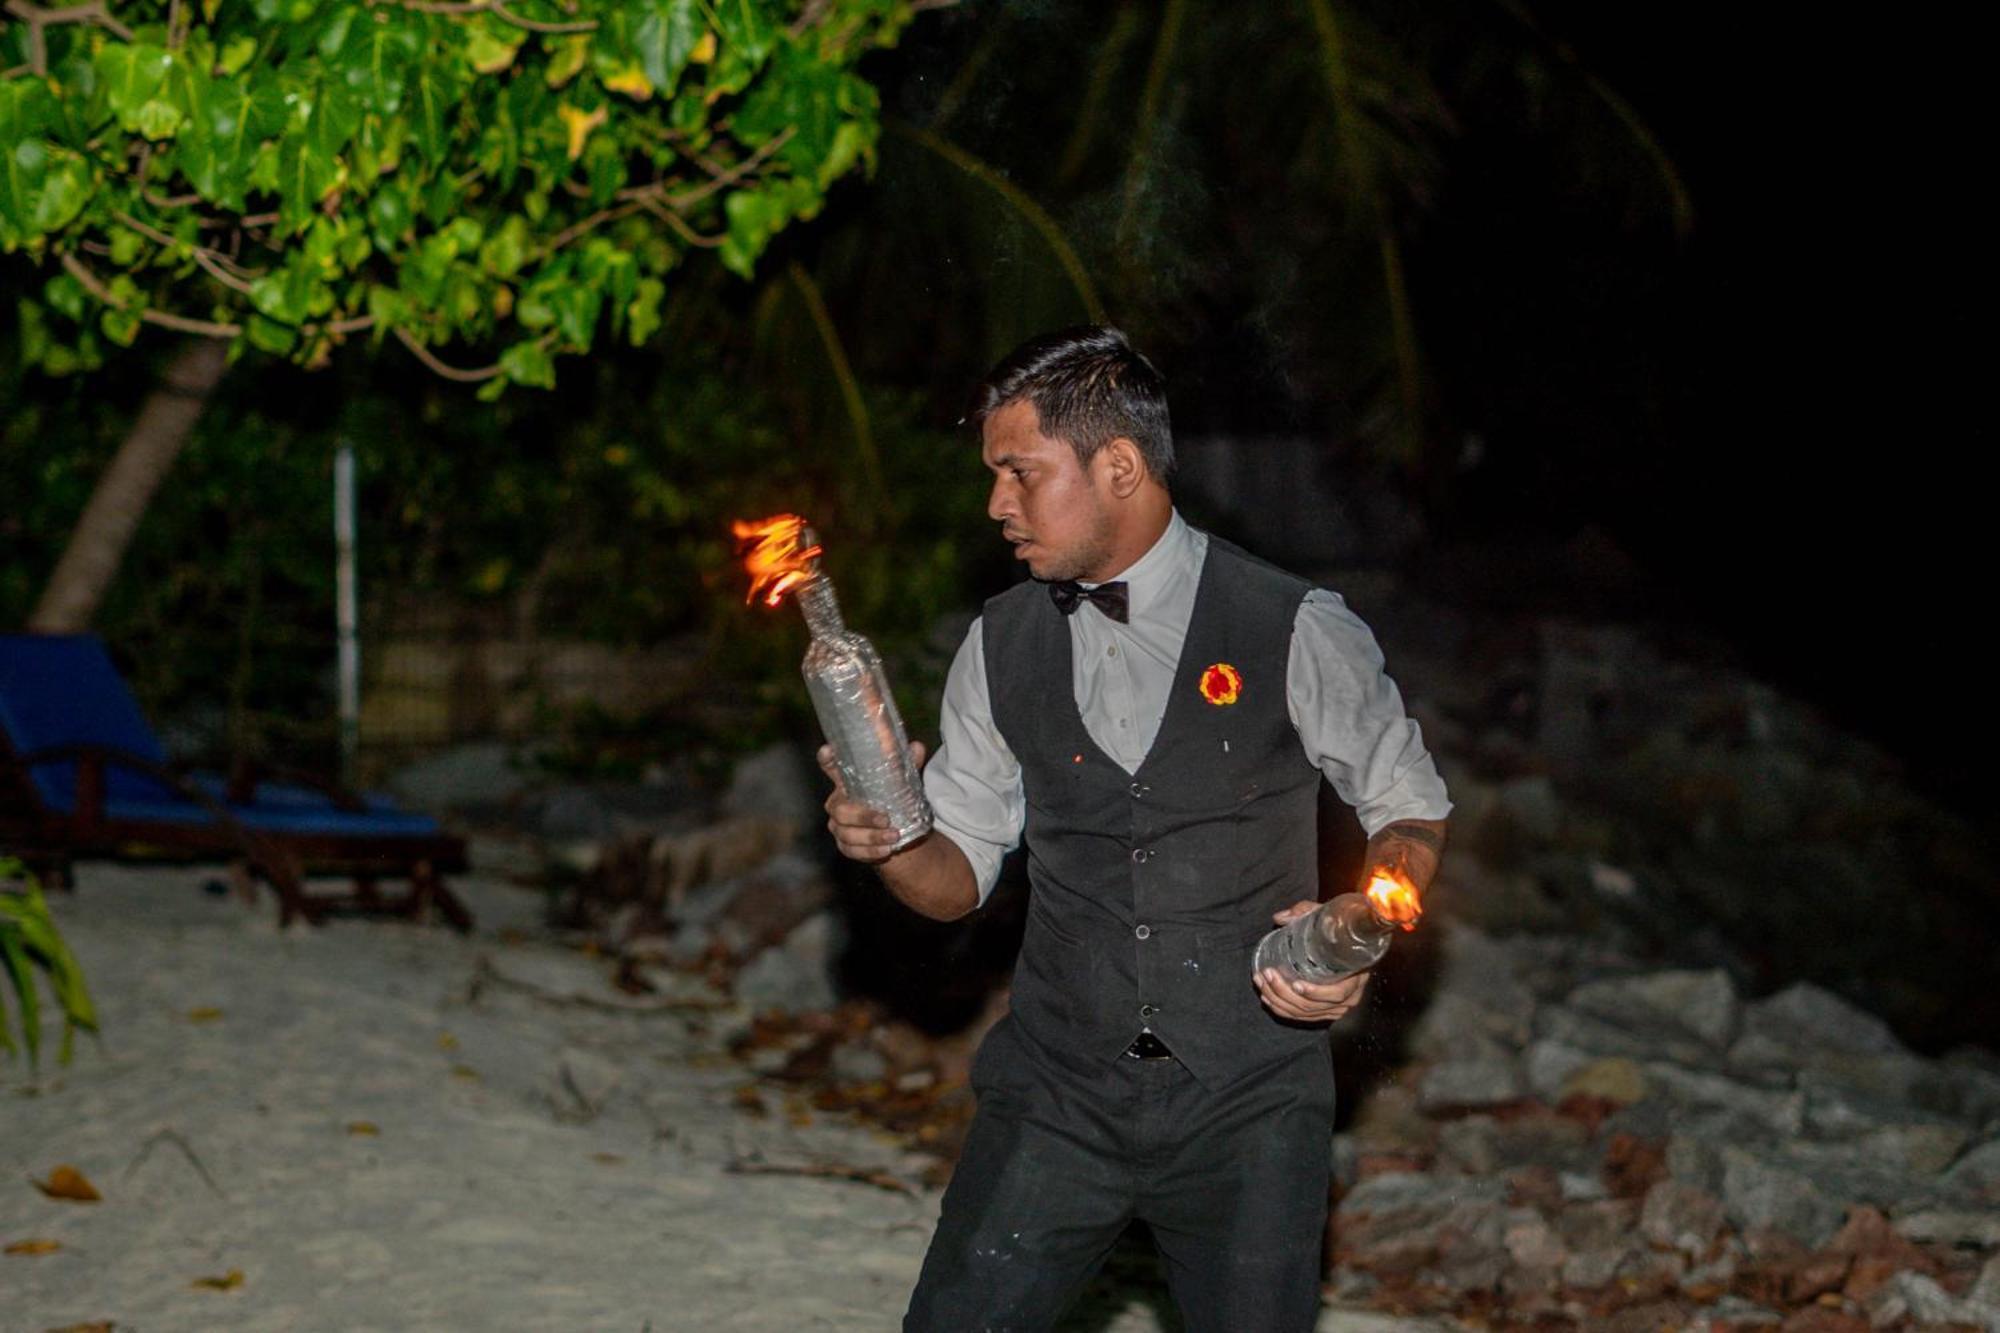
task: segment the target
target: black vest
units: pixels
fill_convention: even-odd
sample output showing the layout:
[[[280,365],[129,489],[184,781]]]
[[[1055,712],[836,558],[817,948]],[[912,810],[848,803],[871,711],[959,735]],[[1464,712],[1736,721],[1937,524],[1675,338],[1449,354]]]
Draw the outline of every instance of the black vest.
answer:
[[[987,602],[982,626],[988,687],[996,724],[1023,768],[1031,896],[1029,918],[1014,981],[1011,1007],[1019,1029],[1056,1060],[1084,1066],[1117,1059],[1144,1027],[1156,1033],[1204,1085],[1218,1087],[1325,1040],[1325,1028],[1287,1023],[1264,1010],[1251,980],[1251,956],[1274,911],[1317,895],[1316,797],[1320,774],[1306,756],[1287,712],[1287,669],[1294,620],[1310,585],[1211,536],[1183,650],[1157,737],[1136,774],[1129,774],[1091,741],[1073,697],[1070,630],[1042,583],[1026,582]],[[1224,665],[1242,681],[1234,702],[1211,702],[1226,697]]]

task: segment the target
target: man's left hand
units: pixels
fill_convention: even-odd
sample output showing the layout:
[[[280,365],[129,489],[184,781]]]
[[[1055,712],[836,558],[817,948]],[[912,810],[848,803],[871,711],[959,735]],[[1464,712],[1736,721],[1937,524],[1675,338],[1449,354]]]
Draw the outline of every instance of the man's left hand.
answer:
[[[1265,1006],[1279,1017],[1302,1022],[1332,1022],[1343,1017],[1359,1004],[1371,974],[1362,972],[1329,983],[1315,984],[1288,980],[1272,969],[1265,969],[1256,976],[1255,983]],[[1320,904],[1310,901],[1301,901],[1274,915],[1274,922],[1282,926],[1316,909]]]

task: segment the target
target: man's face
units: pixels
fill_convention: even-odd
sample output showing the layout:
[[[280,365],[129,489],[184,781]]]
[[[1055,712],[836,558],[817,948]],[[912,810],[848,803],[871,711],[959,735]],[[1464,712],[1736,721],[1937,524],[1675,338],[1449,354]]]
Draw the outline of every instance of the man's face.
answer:
[[[1080,463],[1071,445],[1041,433],[1038,414],[1032,402],[1020,399],[987,416],[982,427],[982,459],[995,476],[987,510],[1035,577],[1046,580],[1080,579],[1098,582],[1112,553],[1111,522],[1092,471]]]

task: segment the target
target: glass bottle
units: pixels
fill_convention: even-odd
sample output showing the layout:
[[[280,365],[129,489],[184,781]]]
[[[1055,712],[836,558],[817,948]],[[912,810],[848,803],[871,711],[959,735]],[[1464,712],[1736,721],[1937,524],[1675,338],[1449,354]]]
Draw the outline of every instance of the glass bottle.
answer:
[[[1290,980],[1319,985],[1364,970],[1381,960],[1399,927],[1379,917],[1365,894],[1346,892],[1309,913],[1271,931],[1259,944],[1253,959],[1253,975],[1272,968]]]
[[[802,673],[822,728],[831,746],[849,796],[889,816],[897,833],[896,849],[907,846],[931,830],[932,815],[879,654],[866,638],[845,626],[831,580],[812,561],[811,574],[794,592],[812,637],[802,664]],[[801,546],[809,548],[817,543],[810,529],[804,531]]]

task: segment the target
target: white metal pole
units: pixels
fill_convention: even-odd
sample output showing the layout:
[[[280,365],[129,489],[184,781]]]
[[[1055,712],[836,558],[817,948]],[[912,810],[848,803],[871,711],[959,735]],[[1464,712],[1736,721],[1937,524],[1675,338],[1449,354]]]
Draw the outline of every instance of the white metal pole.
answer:
[[[356,753],[358,746],[360,705],[359,682],[360,665],[357,629],[356,520],[354,456],[352,446],[343,442],[336,451],[334,473],[334,520],[336,543],[336,606],[338,642],[338,698],[341,756],[344,777],[351,783],[354,778]]]

